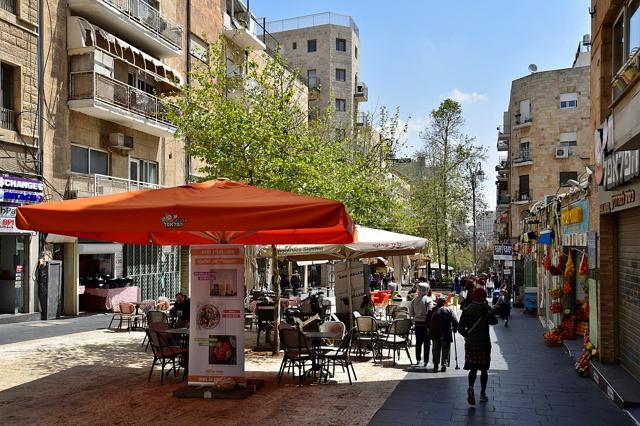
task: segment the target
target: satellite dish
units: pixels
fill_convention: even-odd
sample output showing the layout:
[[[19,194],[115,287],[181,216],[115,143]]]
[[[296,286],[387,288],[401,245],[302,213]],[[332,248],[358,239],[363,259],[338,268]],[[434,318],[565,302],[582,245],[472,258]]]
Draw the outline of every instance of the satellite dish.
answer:
[[[538,69],[536,64],[531,64],[528,66],[528,70],[532,73],[538,72],[537,71]]]

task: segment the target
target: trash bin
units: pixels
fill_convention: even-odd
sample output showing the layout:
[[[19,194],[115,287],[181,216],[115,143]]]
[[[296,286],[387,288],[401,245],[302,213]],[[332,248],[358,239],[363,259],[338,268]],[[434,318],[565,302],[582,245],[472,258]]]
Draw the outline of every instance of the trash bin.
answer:
[[[537,309],[537,287],[526,287],[524,290],[524,311],[531,311],[535,312]]]

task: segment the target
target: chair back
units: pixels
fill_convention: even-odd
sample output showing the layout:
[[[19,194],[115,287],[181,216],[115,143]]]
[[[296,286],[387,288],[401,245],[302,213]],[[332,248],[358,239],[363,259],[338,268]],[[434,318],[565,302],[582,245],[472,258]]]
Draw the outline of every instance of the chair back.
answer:
[[[262,323],[273,322],[275,321],[276,309],[275,304],[267,303],[258,303],[256,306],[256,311],[258,323]]]
[[[394,305],[387,305],[386,310],[386,314],[387,318],[389,317],[393,317],[393,315],[395,311],[400,306]]]
[[[120,304],[119,303],[116,303],[112,304],[112,309],[113,313],[121,313],[120,306]]]
[[[166,298],[164,298],[160,297],[156,305],[156,309],[160,311],[168,311],[170,308],[170,303],[168,299]]]
[[[358,311],[354,311],[353,313],[353,317],[356,319],[362,316]]]
[[[344,337],[346,326],[345,328],[345,324],[339,321],[326,321],[320,325],[319,330],[321,332],[330,333],[332,334],[332,338],[337,339],[341,339]]]
[[[149,300],[144,300],[140,305],[141,310],[146,314],[148,312],[156,308],[156,301],[151,299]]]
[[[150,327],[159,324],[166,325],[166,328],[168,328],[169,322],[167,314],[164,312],[156,310],[151,310],[146,313],[147,321]]]
[[[389,335],[395,335],[399,336],[404,337],[408,336],[410,332],[412,324],[411,320],[407,318],[399,319],[394,320],[389,328]]]
[[[344,337],[337,351],[338,355],[346,356],[348,357],[351,351],[351,347],[356,333],[356,328],[354,327],[349,330],[349,331]]]
[[[133,314],[135,311],[135,305],[131,303],[124,302],[120,302],[119,305],[120,312],[123,314]]]
[[[358,333],[375,333],[378,331],[378,327],[374,317],[366,316],[361,316],[356,318],[356,326]]]
[[[398,308],[393,311],[392,317],[394,320],[397,319],[402,319],[409,318],[409,314],[408,311],[400,308]]]
[[[280,332],[285,351],[298,351],[298,353],[308,353],[309,351],[306,339],[303,333],[297,329],[291,328],[285,328],[280,330]]]

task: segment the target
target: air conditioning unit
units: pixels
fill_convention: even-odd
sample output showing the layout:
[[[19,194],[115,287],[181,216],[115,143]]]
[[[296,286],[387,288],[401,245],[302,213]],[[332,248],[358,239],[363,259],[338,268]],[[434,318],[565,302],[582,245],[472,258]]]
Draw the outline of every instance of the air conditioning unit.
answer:
[[[557,159],[568,158],[569,156],[569,148],[567,147],[559,147],[555,149],[555,158]]]
[[[133,149],[133,139],[131,136],[127,136],[122,133],[109,133],[108,148],[115,149],[123,151],[128,151]]]

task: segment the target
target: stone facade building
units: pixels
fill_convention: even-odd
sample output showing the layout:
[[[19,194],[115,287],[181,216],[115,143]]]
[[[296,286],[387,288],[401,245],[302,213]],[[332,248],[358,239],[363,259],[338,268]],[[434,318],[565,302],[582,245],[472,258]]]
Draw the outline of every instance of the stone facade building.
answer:
[[[274,49],[278,49],[291,67],[298,69],[301,77],[307,82],[309,89],[309,113],[311,118],[319,111],[324,111],[330,105],[335,114],[337,125],[343,130],[349,128],[351,124],[364,125],[367,119],[364,113],[358,114],[358,103],[368,101],[368,88],[361,78],[360,65],[361,48],[360,50],[359,28],[350,16],[327,12],[318,14],[267,22],[267,30],[274,36],[276,41],[267,38],[267,44]]]

